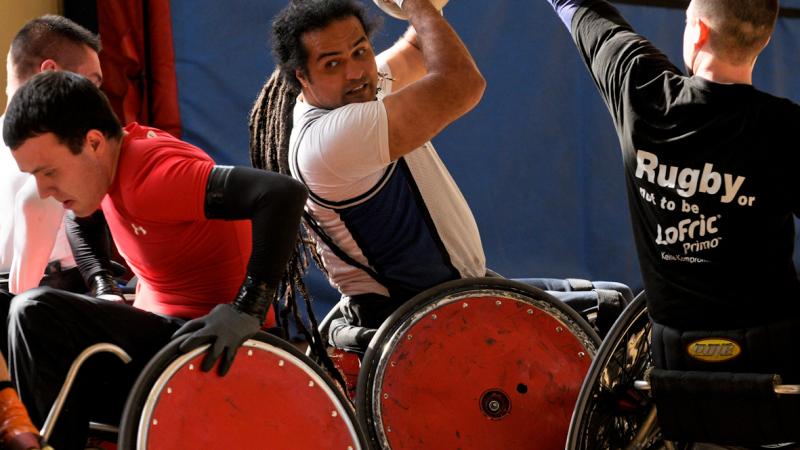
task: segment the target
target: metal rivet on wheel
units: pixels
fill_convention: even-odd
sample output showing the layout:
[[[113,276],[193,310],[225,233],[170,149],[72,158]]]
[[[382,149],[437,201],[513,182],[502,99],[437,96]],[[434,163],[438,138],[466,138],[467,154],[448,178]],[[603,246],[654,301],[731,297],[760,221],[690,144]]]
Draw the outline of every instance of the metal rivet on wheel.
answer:
[[[391,367],[396,367],[396,363],[395,361],[391,361],[390,364]]]
[[[501,306],[502,302],[499,300],[498,299],[495,303],[496,306]]]
[[[194,370],[194,366],[193,364],[189,364],[188,369],[191,370],[189,371]]]
[[[387,427],[386,431],[388,432],[392,432],[392,430],[390,426],[387,426]]]
[[[348,446],[347,449],[348,450],[354,450],[352,446]]]
[[[585,353],[583,352],[579,352],[578,355],[579,358],[583,358],[585,355]]]
[[[436,320],[437,319],[437,315],[435,314],[432,315],[432,320]]]
[[[248,356],[253,356],[253,354],[254,354],[252,349],[249,349],[247,353]]]
[[[152,422],[152,424],[155,425],[153,426],[158,425],[158,421],[157,419],[153,419]]]
[[[279,360],[278,365],[281,367],[283,367],[285,363],[284,360]]]
[[[389,396],[388,393],[384,393],[383,396],[384,399],[388,399]]]
[[[407,335],[407,339],[410,340],[412,339],[412,335]]]
[[[333,417],[337,417],[338,415],[337,411],[335,410],[334,409],[331,413],[332,418]]]
[[[310,387],[314,387],[315,384],[313,380],[311,380],[308,382],[308,386]]]
[[[167,387],[167,394],[171,394],[173,391],[171,387]]]
[[[559,333],[563,332],[563,327],[559,326],[557,327],[556,328],[556,332]]]
[[[534,309],[528,309],[527,312],[529,315],[532,315],[534,311],[532,310]]]
[[[464,302],[463,304],[462,302],[462,308],[466,308],[468,307],[468,303]]]

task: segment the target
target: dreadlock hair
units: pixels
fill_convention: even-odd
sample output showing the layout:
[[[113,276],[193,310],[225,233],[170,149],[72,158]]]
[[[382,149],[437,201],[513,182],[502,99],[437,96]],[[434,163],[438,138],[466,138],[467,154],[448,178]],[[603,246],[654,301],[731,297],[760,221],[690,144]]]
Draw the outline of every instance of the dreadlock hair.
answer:
[[[251,164],[257,168],[291,176],[288,157],[289,151],[289,140],[293,124],[292,116],[297,97],[301,92],[301,86],[294,73],[298,69],[307,75],[307,53],[301,38],[306,32],[322,28],[334,21],[353,16],[359,19],[367,35],[371,34],[375,24],[367,20],[366,11],[362,5],[350,0],[293,0],[276,17],[272,25],[272,49],[278,66],[264,85],[254,105],[249,118]],[[276,299],[284,298],[284,304],[279,313],[279,321],[283,330],[288,330],[288,316],[291,315],[297,328],[304,336],[316,358],[346,390],[344,381],[328,356],[325,348],[327,339],[321,338],[311,306],[309,293],[303,281],[303,277],[312,258],[327,277],[324,266],[306,226],[305,218],[298,231],[297,245],[289,261],[279,286],[279,295]],[[304,298],[310,327],[306,327],[300,318],[296,302],[297,292]]]
[[[292,127],[292,113],[299,91],[292,84],[287,82],[280,70],[276,69],[262,89],[251,112],[249,121],[250,139],[250,156],[253,167],[291,176],[288,161],[289,139]],[[297,330],[302,333],[318,363],[322,364],[347,392],[347,388],[343,379],[326,352],[327,339],[323,340],[319,332],[318,325],[311,306],[311,298],[303,280],[309,264],[309,257],[313,258],[321,270],[325,270],[314,243],[311,239],[304,223],[299,228],[296,248],[290,258],[280,283],[275,302],[279,322],[284,334],[284,338],[288,338],[289,314],[293,318]],[[306,327],[302,322],[297,305],[297,292],[303,297],[310,326]],[[277,303],[282,297],[284,300],[283,308],[278,308]]]

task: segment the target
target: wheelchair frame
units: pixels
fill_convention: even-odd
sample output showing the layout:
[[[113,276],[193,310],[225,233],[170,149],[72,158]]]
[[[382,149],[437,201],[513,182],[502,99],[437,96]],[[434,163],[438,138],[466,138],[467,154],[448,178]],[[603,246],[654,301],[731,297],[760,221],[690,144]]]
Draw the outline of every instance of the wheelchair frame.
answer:
[[[650,394],[650,384],[647,378],[648,370],[653,364],[650,348],[652,327],[647,312],[645,294],[641,293],[628,306],[616,321],[600,347],[581,388],[571,421],[567,439],[566,449],[631,449],[680,448],[684,445],[663,439],[658,423],[655,403]],[[773,389],[776,394],[800,394],[800,386],[776,384]]]

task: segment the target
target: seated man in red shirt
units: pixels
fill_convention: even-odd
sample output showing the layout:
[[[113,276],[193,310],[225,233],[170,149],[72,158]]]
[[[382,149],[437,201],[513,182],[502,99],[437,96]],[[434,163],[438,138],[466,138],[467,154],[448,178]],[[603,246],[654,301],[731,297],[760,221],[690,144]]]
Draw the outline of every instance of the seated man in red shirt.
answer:
[[[41,197],[54,197],[76,216],[68,225],[76,260],[83,276],[99,295],[114,292],[101,234],[106,220],[116,245],[139,280],[134,306],[42,287],[14,298],[9,319],[10,368],[21,397],[36,424],[41,425],[74,358],[88,346],[102,341],[117,344],[133,358],[127,366],[99,358],[84,366],[50,440],[57,449],[83,448],[89,421],[118,422],[128,390],[147,361],[174,337],[188,335],[180,350],[187,351],[209,342],[211,346],[201,368],[208,372],[220,358],[219,375],[227,373],[238,347],[261,328],[292,250],[307,193],[303,185],[285,176],[242,167],[217,166],[205,152],[160,130],[132,124],[123,129],[104,95],[88,80],[72,73],[54,72],[35,75],[16,93],[6,112],[3,136],[21,170],[35,175]]]

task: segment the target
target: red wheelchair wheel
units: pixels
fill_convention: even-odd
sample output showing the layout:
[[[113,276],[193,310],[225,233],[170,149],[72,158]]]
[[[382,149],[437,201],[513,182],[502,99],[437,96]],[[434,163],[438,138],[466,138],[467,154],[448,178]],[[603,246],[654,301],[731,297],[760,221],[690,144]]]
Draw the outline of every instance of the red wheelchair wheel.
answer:
[[[385,449],[563,449],[571,416],[581,385],[600,340],[593,329],[569,307],[538,289],[513,281],[494,278],[451,281],[422,293],[407,303],[387,320],[374,337],[366,354],[360,376],[356,403],[359,418],[378,447]]]
[[[264,448],[352,450],[368,448],[351,406],[339,389],[320,368],[290,344],[274,336],[261,334],[256,338],[248,340],[239,350],[235,361],[226,377],[217,376],[215,369],[203,373],[199,368],[207,346],[182,354],[177,350],[180,340],[172,342],[154,357],[139,377],[127,401],[121,423],[119,439],[120,449],[225,448]]]

